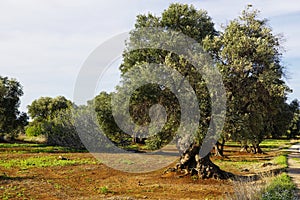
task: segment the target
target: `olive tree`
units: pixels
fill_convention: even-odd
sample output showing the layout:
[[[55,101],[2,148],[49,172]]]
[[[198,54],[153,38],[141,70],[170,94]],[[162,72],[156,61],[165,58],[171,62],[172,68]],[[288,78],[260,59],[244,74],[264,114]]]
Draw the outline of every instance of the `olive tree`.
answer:
[[[219,35],[213,38],[207,37],[204,41],[204,46],[211,54],[217,62],[217,66],[223,75],[224,84],[227,90],[227,97],[228,101],[227,108],[227,118],[224,130],[224,135],[228,135],[233,139],[240,142],[246,146],[248,142],[254,146],[254,152],[262,152],[259,145],[266,136],[271,134],[277,126],[276,117],[284,106],[287,94],[290,90],[283,80],[284,72],[284,67],[281,61],[281,52],[280,37],[274,34],[268,25],[266,19],[260,19],[258,10],[253,10],[250,5],[243,11],[241,16],[231,21]]]
[[[9,79],[8,77],[4,77],[0,76],[0,139],[4,136],[15,137],[27,124],[28,117],[27,117],[26,113],[20,112],[19,110],[20,102],[20,98],[23,94],[22,86],[21,85],[17,80],[13,79]]]

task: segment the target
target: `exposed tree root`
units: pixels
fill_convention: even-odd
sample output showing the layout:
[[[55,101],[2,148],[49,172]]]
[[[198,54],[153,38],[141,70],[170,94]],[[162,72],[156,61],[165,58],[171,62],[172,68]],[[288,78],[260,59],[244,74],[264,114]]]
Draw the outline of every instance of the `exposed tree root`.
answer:
[[[188,175],[197,175],[202,179],[207,179],[211,178],[220,179],[226,179],[233,178],[234,174],[221,170],[220,168],[211,161],[209,155],[206,156],[202,158],[199,157],[199,151],[200,147],[197,145],[193,144],[192,146],[185,151],[182,155],[180,159],[180,161],[176,166],[175,168],[167,170],[170,171],[176,171],[185,172],[180,177]]]

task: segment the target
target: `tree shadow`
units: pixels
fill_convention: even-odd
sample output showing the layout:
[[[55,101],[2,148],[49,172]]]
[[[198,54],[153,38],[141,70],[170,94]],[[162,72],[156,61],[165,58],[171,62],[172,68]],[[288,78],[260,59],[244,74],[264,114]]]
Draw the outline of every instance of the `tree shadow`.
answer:
[[[31,177],[12,177],[5,174],[1,174],[3,175],[0,175],[0,181],[10,181],[8,180],[15,181],[20,181],[29,179],[33,179],[34,177],[29,176]]]

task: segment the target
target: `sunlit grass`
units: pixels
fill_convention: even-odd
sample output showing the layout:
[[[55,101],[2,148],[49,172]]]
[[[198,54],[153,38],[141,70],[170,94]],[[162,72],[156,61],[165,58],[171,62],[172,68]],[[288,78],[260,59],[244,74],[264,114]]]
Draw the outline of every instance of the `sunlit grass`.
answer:
[[[263,148],[264,151],[269,151],[273,149],[277,149],[280,148],[285,149],[292,145],[293,144],[297,142],[293,142],[292,144],[291,140],[287,139],[265,139],[260,143],[260,147]],[[233,147],[241,147],[241,144],[239,142],[231,141],[227,141],[225,145]]]
[[[300,158],[290,158],[293,160],[297,162],[298,163],[300,163]]]
[[[59,153],[78,152],[88,152],[85,150],[80,150],[71,148],[56,146],[50,146],[43,144],[32,144],[28,143],[24,144],[16,143],[0,143],[0,153],[17,153],[21,154],[26,153]]]
[[[0,143],[0,148],[19,148],[23,147],[21,148],[36,147],[46,147],[46,145],[44,144],[38,144],[22,143]]]
[[[100,162],[95,159],[90,158],[80,159],[76,159],[62,160],[55,156],[37,156],[33,157],[29,157],[24,159],[23,158],[11,159],[4,159],[0,160],[0,166],[6,168],[15,168],[26,169],[36,167],[42,167],[63,166],[71,165],[90,164],[96,164]]]
[[[289,139],[267,139],[263,141],[262,142],[260,145],[261,147],[266,148],[278,148],[282,147],[280,148],[288,147],[292,144],[291,143]]]
[[[287,160],[287,156],[285,155],[281,155],[276,157],[273,159],[273,161],[274,163],[281,166],[283,168],[287,168],[288,166]]]
[[[247,169],[256,167],[256,166],[260,164],[261,163],[257,160],[243,160],[239,161],[235,160],[221,160],[217,159],[213,161],[215,162],[214,163],[220,167],[222,169],[243,169],[247,168]]]

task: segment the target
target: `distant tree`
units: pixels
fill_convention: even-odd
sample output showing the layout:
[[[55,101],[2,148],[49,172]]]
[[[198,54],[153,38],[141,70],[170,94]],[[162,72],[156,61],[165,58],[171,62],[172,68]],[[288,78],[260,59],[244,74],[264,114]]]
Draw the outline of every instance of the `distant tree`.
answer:
[[[271,131],[269,134],[270,137],[275,138],[280,138],[284,136],[288,136],[289,137],[293,135],[291,134],[290,136],[289,131],[290,129],[292,125],[291,125],[297,114],[296,113],[296,108],[294,103],[298,103],[295,101],[294,101],[289,104],[285,102],[280,105],[278,105],[278,112],[274,115],[272,116],[275,123],[273,123],[273,126]]]
[[[64,97],[63,96],[59,96],[55,98],[47,97],[42,97],[38,99],[33,101],[27,108],[28,108],[28,112],[30,116],[33,120],[38,120],[36,121],[42,120],[53,117],[56,112],[60,110],[63,110],[72,106],[72,102],[68,100]]]
[[[48,144],[78,148],[84,148],[79,137],[77,134],[76,130],[72,116],[72,111],[75,106],[71,101],[62,96],[59,96],[55,98],[47,97],[42,97],[38,99],[33,101],[31,105],[28,106],[28,112],[32,120],[26,128],[26,134],[31,136],[45,135]]]
[[[300,136],[300,104],[299,100],[296,99],[292,101],[289,106],[290,110],[290,111],[292,114],[292,115],[289,126],[288,125],[288,129],[286,133],[286,134],[288,138],[297,138],[295,137]]]
[[[278,128],[276,118],[284,106],[286,98],[286,94],[290,91],[283,80],[284,71],[284,67],[281,63],[280,38],[272,33],[272,29],[267,24],[267,20],[258,18],[259,11],[251,9],[249,5],[239,18],[232,20],[225,28],[224,32],[212,39],[207,37],[204,42],[204,46],[213,56],[217,63],[218,68],[223,75],[223,81],[227,90],[227,117],[224,129],[224,134],[229,134],[231,138],[244,144],[252,144],[254,148],[254,152],[261,152],[259,145],[268,134]]]
[[[87,103],[89,104],[93,104],[97,115],[97,119],[101,128],[101,129],[108,138],[117,145],[122,147],[123,146],[127,144],[128,144],[131,139],[131,137],[123,132],[118,126],[115,122],[115,121],[112,114],[111,101],[111,94],[109,94],[105,92],[102,92],[94,98],[93,102],[91,101]]]
[[[56,111],[50,120],[49,118],[45,124],[44,134],[46,135],[47,140],[47,144],[51,145],[55,145],[74,148],[79,149],[85,149],[85,148],[78,134],[76,129],[74,120],[72,116],[76,111],[73,110],[73,106],[65,109]]]
[[[21,85],[17,80],[13,79],[9,79],[8,77],[4,77],[0,76],[0,137],[2,140],[4,136],[8,136],[12,138],[14,138],[18,133],[23,131],[25,125],[27,125],[28,118],[26,114],[19,111],[20,102],[20,98],[23,94],[22,86]]]

